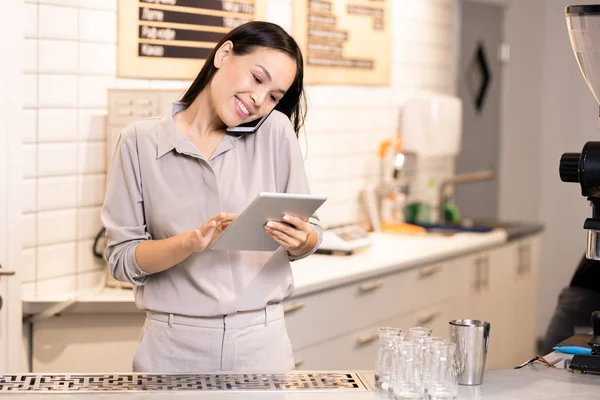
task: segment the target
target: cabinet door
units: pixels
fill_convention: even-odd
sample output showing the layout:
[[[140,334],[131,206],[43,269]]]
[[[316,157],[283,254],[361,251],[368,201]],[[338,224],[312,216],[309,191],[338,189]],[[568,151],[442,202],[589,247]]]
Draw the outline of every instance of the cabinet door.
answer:
[[[496,369],[510,367],[509,363],[512,341],[512,331],[514,327],[513,315],[514,305],[514,300],[511,294],[511,272],[515,263],[514,246],[508,245],[487,251],[473,258],[472,272],[473,294],[471,298],[473,305],[473,314],[475,319],[489,321],[491,325],[486,369]]]
[[[512,361],[516,365],[521,362],[532,357],[536,352],[537,322],[537,298],[540,244],[539,237],[532,237],[522,240],[516,244],[516,261],[511,275],[512,280],[514,303],[513,313],[514,317],[513,344],[514,352]]]

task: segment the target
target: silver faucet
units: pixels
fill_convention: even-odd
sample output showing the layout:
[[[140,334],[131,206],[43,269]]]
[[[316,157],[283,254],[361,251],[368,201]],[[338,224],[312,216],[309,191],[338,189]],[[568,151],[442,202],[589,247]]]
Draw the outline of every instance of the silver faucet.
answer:
[[[446,206],[450,196],[446,196],[447,187],[454,184],[474,182],[493,179],[495,175],[494,170],[484,170],[475,172],[456,175],[443,181],[442,182],[439,189],[439,223],[442,224],[446,223],[445,212]]]

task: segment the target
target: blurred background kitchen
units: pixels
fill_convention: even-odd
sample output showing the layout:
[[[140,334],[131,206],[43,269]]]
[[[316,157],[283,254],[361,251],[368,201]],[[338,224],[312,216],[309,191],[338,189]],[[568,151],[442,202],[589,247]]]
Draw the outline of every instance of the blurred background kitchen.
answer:
[[[560,290],[567,285],[585,249],[583,222],[590,212],[576,185],[561,183],[557,166],[562,152],[580,150],[585,141],[597,139],[597,105],[578,70],[564,22],[565,0],[384,0],[378,1],[238,0],[230,11],[208,12],[223,17],[223,26],[208,31],[225,32],[228,25],[253,16],[280,24],[304,46],[309,106],[305,134],[300,136],[312,192],[329,196],[319,215],[329,230],[321,253],[294,264],[296,294],[286,302],[286,315],[299,369],[372,369],[376,360],[378,326],[432,326],[440,336],[447,336],[447,321],[457,318],[480,318],[492,321],[489,368],[510,368],[535,354],[553,313]],[[0,14],[1,52],[0,77],[0,265],[17,274],[0,276],[0,371],[63,372],[129,372],[144,316],[135,309],[131,287],[117,285],[108,277],[104,260],[94,255],[94,243],[102,228],[99,217],[110,153],[120,129],[133,119],[162,113],[183,92],[201,65],[200,59],[170,65],[160,39],[140,30],[148,55],[137,57],[138,27],[158,16],[137,14],[138,7],[168,12],[168,1],[66,0],[3,0]],[[322,66],[337,59],[336,54],[348,59],[345,65]],[[99,239],[95,252],[103,250]]]

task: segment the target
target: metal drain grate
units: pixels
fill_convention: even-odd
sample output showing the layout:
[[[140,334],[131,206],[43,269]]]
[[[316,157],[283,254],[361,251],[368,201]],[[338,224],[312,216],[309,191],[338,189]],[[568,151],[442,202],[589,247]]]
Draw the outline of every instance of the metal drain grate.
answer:
[[[0,392],[64,392],[141,391],[191,390],[248,390],[283,391],[330,390],[334,391],[357,390],[368,390],[356,373],[337,372],[335,373],[292,373],[284,375],[255,374],[223,375],[146,374],[82,374],[0,375]]]

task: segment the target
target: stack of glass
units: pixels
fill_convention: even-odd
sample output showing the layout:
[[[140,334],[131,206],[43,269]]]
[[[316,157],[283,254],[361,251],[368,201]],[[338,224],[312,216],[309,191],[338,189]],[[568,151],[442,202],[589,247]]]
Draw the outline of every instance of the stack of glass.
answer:
[[[444,400],[457,398],[458,390],[456,352],[456,345],[448,340],[434,336],[431,328],[415,327],[410,329],[407,336],[400,329],[387,327],[379,329],[379,349],[375,371],[375,379],[376,389],[380,397],[397,400],[414,399]]]

